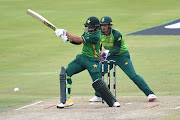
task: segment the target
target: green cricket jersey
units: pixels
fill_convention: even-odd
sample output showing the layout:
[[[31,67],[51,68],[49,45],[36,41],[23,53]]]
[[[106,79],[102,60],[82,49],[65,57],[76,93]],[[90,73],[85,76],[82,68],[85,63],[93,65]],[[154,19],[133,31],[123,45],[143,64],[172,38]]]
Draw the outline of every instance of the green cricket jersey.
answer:
[[[118,55],[123,53],[128,50],[126,43],[125,45],[125,41],[122,36],[122,35],[118,30],[112,29],[111,29],[109,34],[108,36],[101,34],[101,42],[104,48],[110,50],[110,54],[113,55]]]
[[[92,33],[88,33],[84,32],[82,36],[81,36],[84,42],[83,41],[82,55],[89,56],[87,57],[92,57],[99,58],[100,41],[100,34],[101,34],[100,30],[99,30],[95,32],[91,34]]]

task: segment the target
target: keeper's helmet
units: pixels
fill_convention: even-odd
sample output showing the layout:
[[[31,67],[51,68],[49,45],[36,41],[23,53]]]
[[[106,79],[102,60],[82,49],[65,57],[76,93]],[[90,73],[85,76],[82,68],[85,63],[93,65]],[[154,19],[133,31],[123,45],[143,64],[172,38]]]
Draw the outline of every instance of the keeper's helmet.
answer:
[[[100,20],[96,17],[92,16],[87,19],[85,25],[84,23],[85,27],[94,27],[92,28],[99,27],[100,26],[99,21]]]
[[[100,21],[100,25],[107,24],[111,26],[113,25],[112,20],[110,17],[106,16],[102,17]]]

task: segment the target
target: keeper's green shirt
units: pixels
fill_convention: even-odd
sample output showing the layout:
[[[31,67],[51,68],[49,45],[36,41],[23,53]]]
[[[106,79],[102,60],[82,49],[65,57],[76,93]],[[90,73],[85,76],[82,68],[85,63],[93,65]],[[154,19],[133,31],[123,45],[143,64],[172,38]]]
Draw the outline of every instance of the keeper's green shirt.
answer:
[[[99,30],[95,32],[91,34],[92,33],[88,33],[84,32],[82,36],[81,36],[84,42],[83,43],[82,54],[83,55],[90,57],[100,58],[99,57],[100,42],[100,34],[101,34],[100,30]]]
[[[107,35],[107,36],[102,33],[101,36],[101,42],[104,48],[110,50],[110,55],[118,55],[123,53],[128,50],[126,43],[125,45],[125,41],[122,36],[122,35],[118,30],[112,29],[111,28],[109,35]]]

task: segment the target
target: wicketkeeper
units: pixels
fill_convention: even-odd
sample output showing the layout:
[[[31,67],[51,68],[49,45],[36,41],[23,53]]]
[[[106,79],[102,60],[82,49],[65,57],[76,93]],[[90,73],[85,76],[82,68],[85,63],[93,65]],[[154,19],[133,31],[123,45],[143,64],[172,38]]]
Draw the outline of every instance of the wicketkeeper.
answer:
[[[108,88],[106,84],[101,78],[100,66],[99,61],[100,38],[100,28],[99,19],[93,16],[88,18],[85,24],[84,24],[86,29],[82,35],[83,36],[77,36],[70,33],[63,29],[59,29],[55,31],[55,34],[62,39],[65,43],[70,42],[74,44],[79,44],[83,43],[83,46],[81,54],[77,55],[75,59],[70,63],[69,63],[67,68],[62,67],[61,69],[60,76],[60,80],[61,100],[60,98],[61,103],[56,107],[61,108],[62,108],[73,105],[73,103],[71,99],[70,98],[71,86],[72,82],[71,78],[73,75],[78,73],[87,69],[93,81],[92,85],[95,90],[106,102],[110,107],[120,107],[120,105],[114,97]]]
[[[125,43],[125,41],[123,38],[122,34],[117,30],[112,28],[113,23],[111,18],[107,16],[103,16],[100,21],[101,31],[101,39],[102,45],[106,50],[103,52],[102,57],[105,59],[110,60],[114,60],[116,61],[116,65],[120,67],[129,78],[137,85],[139,89],[143,91],[146,96],[147,96],[149,101],[153,101],[157,98],[156,97],[154,93],[149,87],[142,77],[140,75],[136,74],[135,70],[133,66],[127,46]],[[97,102],[102,101],[102,98],[95,93],[95,96],[88,101],[92,102]],[[105,67],[104,65],[105,70],[104,73],[107,73],[107,64],[105,61]],[[110,68],[111,70],[112,68],[112,63]]]

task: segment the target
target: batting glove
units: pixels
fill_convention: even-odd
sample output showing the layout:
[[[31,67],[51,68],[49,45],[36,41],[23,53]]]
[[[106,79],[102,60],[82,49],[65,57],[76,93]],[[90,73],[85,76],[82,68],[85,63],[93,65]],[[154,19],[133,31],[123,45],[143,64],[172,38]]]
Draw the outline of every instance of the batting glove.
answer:
[[[61,39],[66,43],[68,42],[68,37],[65,35],[61,35]]]
[[[102,57],[105,61],[109,55],[110,57],[110,50],[106,50],[108,49],[104,50],[104,52],[102,53]]]
[[[62,34],[63,35],[66,35],[66,30],[62,29],[57,29],[55,32],[56,36],[60,38]]]

